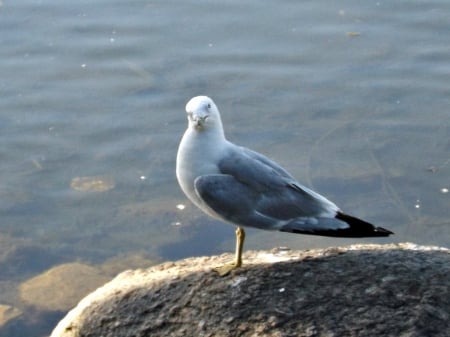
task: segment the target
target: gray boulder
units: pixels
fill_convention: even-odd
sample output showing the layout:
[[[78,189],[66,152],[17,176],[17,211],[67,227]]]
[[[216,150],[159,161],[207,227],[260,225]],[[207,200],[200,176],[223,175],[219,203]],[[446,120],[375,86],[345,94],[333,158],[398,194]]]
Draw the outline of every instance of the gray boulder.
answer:
[[[247,252],[244,256],[244,266],[226,277],[219,277],[211,268],[233,259],[229,254],[213,257],[191,258],[176,262],[163,264],[143,270],[126,271],[82,300],[55,328],[51,337],[193,336],[324,336],[328,337],[349,336],[450,336],[450,254],[448,249],[422,246],[406,243],[386,245],[362,245],[306,251],[292,251],[281,249],[270,252]]]

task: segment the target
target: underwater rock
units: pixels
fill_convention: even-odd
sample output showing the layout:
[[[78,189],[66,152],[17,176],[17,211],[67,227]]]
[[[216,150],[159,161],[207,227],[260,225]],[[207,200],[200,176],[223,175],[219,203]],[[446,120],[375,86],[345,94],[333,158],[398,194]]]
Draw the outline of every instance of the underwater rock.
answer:
[[[271,252],[249,251],[244,254],[244,266],[225,277],[219,277],[211,268],[231,260],[230,253],[219,256],[194,258],[161,264],[150,268],[125,272],[83,299],[55,328],[51,337],[104,336],[273,336],[450,336],[449,316],[450,308],[450,254],[448,249],[410,244],[391,244],[387,245],[361,245],[306,251],[291,251],[284,249]]]
[[[80,263],[67,263],[52,268],[47,271],[24,282],[19,287],[19,293],[22,300],[26,303],[42,310],[56,311],[58,310],[62,311],[67,310],[72,307],[84,296],[109,280],[110,277],[98,269],[88,265]]]
[[[4,325],[9,321],[21,315],[22,311],[20,309],[4,304],[0,304],[0,328]]]
[[[71,188],[77,191],[88,192],[104,192],[112,189],[115,187],[115,183],[114,179],[110,176],[87,176],[85,177],[76,177],[72,179],[70,184]]]

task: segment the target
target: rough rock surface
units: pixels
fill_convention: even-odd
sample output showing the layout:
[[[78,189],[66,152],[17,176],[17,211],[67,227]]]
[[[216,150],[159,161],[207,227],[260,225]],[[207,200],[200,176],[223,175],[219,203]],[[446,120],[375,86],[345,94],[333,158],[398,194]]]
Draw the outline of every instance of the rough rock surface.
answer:
[[[434,247],[425,247],[407,243],[386,245],[361,245],[310,251],[247,252],[244,256],[244,267],[225,277],[216,275],[211,268],[231,259],[231,255],[206,258],[192,258],[172,263],[166,263],[144,270],[127,271],[85,298],[57,325],[51,337],[100,336],[282,336],[397,336],[450,336],[450,254],[448,250]]]

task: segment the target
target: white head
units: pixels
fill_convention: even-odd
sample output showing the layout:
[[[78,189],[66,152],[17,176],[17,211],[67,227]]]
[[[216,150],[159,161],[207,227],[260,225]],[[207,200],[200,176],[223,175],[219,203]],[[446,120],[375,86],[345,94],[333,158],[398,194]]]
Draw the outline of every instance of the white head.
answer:
[[[195,129],[197,131],[206,131],[215,130],[219,131],[223,134],[223,129],[220,115],[219,111],[217,107],[212,99],[206,96],[196,96],[189,101],[186,105],[186,111],[189,123],[189,128]]]

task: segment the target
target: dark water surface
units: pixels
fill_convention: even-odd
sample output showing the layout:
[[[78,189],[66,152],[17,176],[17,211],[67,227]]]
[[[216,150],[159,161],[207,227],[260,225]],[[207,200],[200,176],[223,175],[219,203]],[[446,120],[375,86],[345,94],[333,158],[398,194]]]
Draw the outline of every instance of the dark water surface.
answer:
[[[249,230],[246,249],[270,249],[277,246],[304,249],[361,242],[412,242],[450,247],[450,68],[449,1],[421,1],[228,1],[220,4],[210,1],[94,1],[4,0],[0,2],[0,262],[0,336],[45,336],[66,310],[48,310],[23,299],[19,284],[57,265],[77,261],[98,266],[108,260],[137,255],[154,262],[191,256],[216,254],[234,250],[234,228],[208,218],[193,208],[179,190],[174,174],[177,146],[187,124],[183,107],[190,97],[203,93],[212,97],[220,108],[228,139],[262,152],[277,160],[304,184],[319,191],[347,211],[396,232],[394,238],[375,240],[339,240]],[[2,324],[1,305],[19,310],[22,314]]]

